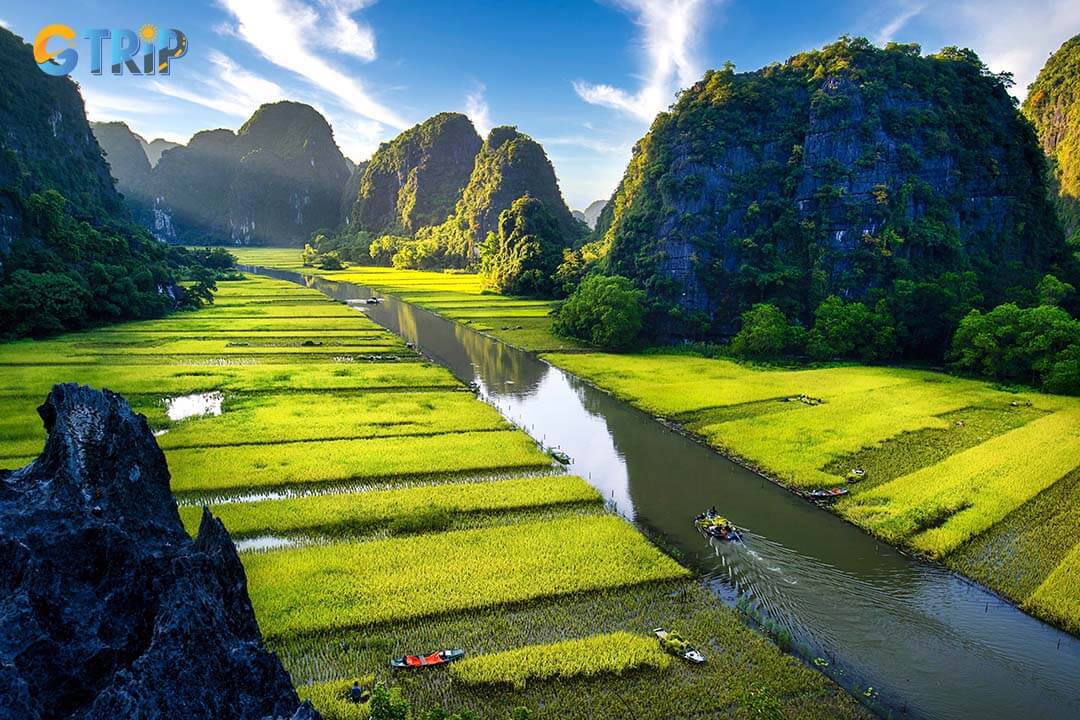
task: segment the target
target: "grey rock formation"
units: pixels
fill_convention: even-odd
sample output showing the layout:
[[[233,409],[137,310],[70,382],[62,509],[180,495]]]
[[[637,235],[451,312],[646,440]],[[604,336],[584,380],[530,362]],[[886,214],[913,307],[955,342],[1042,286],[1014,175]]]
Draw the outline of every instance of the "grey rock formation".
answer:
[[[168,468],[143,416],[135,414],[119,395],[70,384],[55,386],[39,410],[49,436],[37,460],[16,471],[0,471],[0,720],[149,718],[238,720],[291,717],[310,720],[319,716],[310,706],[302,706],[278,658],[264,647],[246,590],[245,574],[225,528],[205,510],[197,540],[185,533],[170,491]]]

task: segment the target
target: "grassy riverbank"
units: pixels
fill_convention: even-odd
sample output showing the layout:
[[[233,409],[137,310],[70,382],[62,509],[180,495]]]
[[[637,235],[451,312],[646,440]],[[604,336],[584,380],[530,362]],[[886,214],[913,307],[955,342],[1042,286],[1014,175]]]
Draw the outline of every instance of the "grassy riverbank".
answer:
[[[549,457],[441,368],[432,365],[356,311],[291,283],[256,278],[222,284],[214,308],[42,341],[0,344],[0,467],[18,467],[39,451],[44,436],[35,409],[54,382],[77,381],[122,392],[148,418],[169,461],[183,520],[193,529],[199,503],[207,501],[236,535],[253,541],[272,535],[292,546],[243,554],[251,596],[263,631],[305,695],[320,699],[326,718],[348,717],[358,708],[335,702],[335,693],[356,679],[396,683],[421,710],[440,706],[502,720],[513,706],[526,705],[543,718],[634,717],[762,716],[762,712],[802,718],[859,718],[866,713],[836,686],[763,640],[627,523],[606,511],[597,492],[581,479],[556,474]],[[386,666],[390,656],[459,646],[480,661],[458,681],[443,670],[395,675]],[[658,659],[650,632],[657,624],[678,628],[714,660],[702,668]],[[506,660],[530,648],[543,664],[506,671]],[[181,405],[217,410],[221,413],[175,419]],[[176,397],[212,393],[170,404]]]
[[[863,469],[866,477],[850,486],[850,495],[835,506],[838,513],[885,540],[943,562],[1007,596],[1032,613],[1080,634],[1080,536],[1080,400],[1031,392],[1008,393],[988,384],[931,372],[892,368],[847,366],[790,370],[761,367],[673,352],[624,355],[559,351],[560,340],[550,334],[550,318],[531,318],[529,332],[503,330],[499,321],[525,300],[480,295],[477,277],[365,267],[318,274],[371,285],[528,349],[646,411],[681,425],[707,442],[797,491],[843,485],[851,469]],[[242,262],[302,270],[296,250],[241,250]],[[493,313],[483,320],[472,316],[479,312]]]

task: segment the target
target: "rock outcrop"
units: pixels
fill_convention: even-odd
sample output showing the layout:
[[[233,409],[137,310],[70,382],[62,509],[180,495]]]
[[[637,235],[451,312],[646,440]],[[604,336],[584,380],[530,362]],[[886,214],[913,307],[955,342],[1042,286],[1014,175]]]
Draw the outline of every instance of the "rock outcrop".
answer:
[[[492,129],[476,157],[474,168],[453,213],[440,225],[425,229],[416,235],[419,239],[432,238],[445,249],[447,257],[457,257],[465,264],[479,257],[479,247],[489,233],[497,230],[500,213],[511,208],[515,201],[526,195],[542,203],[553,217],[567,244],[571,244],[585,234],[588,228],[573,217],[562,196],[553,167],[542,146],[510,125]]]
[[[407,130],[377,150],[363,172],[349,220],[350,227],[377,235],[386,234],[413,235],[420,227],[442,223],[452,211],[470,177],[482,141],[467,116],[457,113],[441,113]]]
[[[334,140],[332,130],[324,117],[309,105],[285,101],[261,106],[236,134],[226,128],[198,132],[187,145],[167,150],[153,169],[150,184],[153,200],[145,221],[156,236],[169,242],[292,245],[302,245],[315,229],[335,227],[340,223],[341,192],[349,177],[349,167]]]
[[[0,471],[0,716],[3,720],[92,719],[258,720],[264,718],[318,718],[317,712],[301,704],[280,661],[264,648],[246,589],[245,575],[236,551],[223,525],[206,511],[196,541],[186,535],[170,492],[167,464],[147,425],[118,395],[71,384],[55,386],[39,410],[49,435],[43,452],[33,463],[14,471]]]
[[[637,146],[622,182],[600,218],[592,251],[604,257],[607,271],[628,276],[660,302],[699,322],[728,323],[755,302],[772,302],[806,323],[816,306],[830,293],[852,300],[869,298],[900,280],[933,283],[968,272],[987,305],[1003,301],[1013,287],[1030,287],[1068,257],[1062,234],[1045,199],[1044,162],[1029,126],[1017,112],[1003,82],[970,51],[947,48],[936,55],[922,55],[917,45],[892,45],[881,50],[862,39],[847,39],[753,72],[736,73],[731,66],[711,72],[682,94],[670,111],[660,115]]]
[[[1031,86],[1022,107],[1024,113],[1035,127],[1041,146],[1051,161],[1055,186],[1053,195],[1062,223],[1074,246],[1080,243],[1080,34],[1063,44],[1050,58]]]
[[[102,148],[112,176],[116,181],[117,189],[131,200],[143,202],[147,199],[148,185],[151,172],[151,164],[145,152],[145,140],[136,134],[124,122],[92,122],[91,127],[95,137]]]

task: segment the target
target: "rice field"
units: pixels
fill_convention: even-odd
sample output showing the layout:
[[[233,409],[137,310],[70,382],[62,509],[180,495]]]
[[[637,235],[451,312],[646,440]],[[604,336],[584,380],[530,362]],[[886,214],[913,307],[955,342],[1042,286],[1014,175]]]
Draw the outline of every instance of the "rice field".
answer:
[[[330,280],[355,282],[397,297],[463,323],[474,329],[491,335],[513,346],[535,351],[553,351],[580,348],[580,344],[554,335],[550,330],[551,321],[550,314],[556,304],[551,301],[526,299],[482,293],[478,275],[458,272],[434,272],[405,270],[383,267],[355,266],[338,271],[329,271],[303,266],[298,249],[276,248],[239,248],[234,251],[242,264],[271,267],[318,275]]]
[[[562,641],[546,645],[526,646],[503,652],[467,658],[451,666],[450,673],[453,680],[468,685],[507,685],[522,691],[529,681],[544,680],[562,681],[608,675],[620,675],[639,669],[665,669],[671,664],[671,657],[660,648],[655,638],[646,637],[623,631],[609,634]]]
[[[798,718],[857,718],[866,712],[831,682],[775,649],[708,594],[686,569],[651,545],[633,526],[606,511],[596,490],[580,478],[558,475],[547,454],[439,367],[431,364],[355,310],[295,284],[256,277],[221,283],[214,307],[155,321],[132,322],[45,341],[0,345],[0,466],[18,466],[40,451],[44,435],[35,409],[54,382],[74,381],[122,392],[147,419],[167,457],[185,526],[194,533],[205,502],[238,539],[288,538],[292,546],[269,545],[241,553],[255,610],[266,639],[291,672],[299,692],[330,718],[365,718],[369,708],[344,699],[352,681],[388,683],[413,703],[416,718],[437,707],[503,720],[513,707],[526,706],[539,718],[614,717],[633,707],[635,718],[747,715],[766,704],[777,713]],[[473,277],[439,273],[440,288],[413,288],[471,323],[492,322],[510,336],[547,338],[547,304],[480,295]],[[544,665],[508,683],[469,683],[441,669],[421,674],[392,674],[386,663],[391,656],[461,646],[487,668],[543,646]],[[726,658],[704,668],[690,668],[662,654],[647,634],[657,622],[676,627],[706,651]],[[397,287],[412,277],[391,271],[378,286]]]
[[[944,563],[1007,595],[1026,610],[1076,632],[1080,611],[1075,602],[1080,491],[1074,479],[1080,466],[1080,400],[1031,392],[1009,392],[981,382],[920,370],[850,366],[790,370],[766,368],[684,354],[607,355],[606,353],[547,354],[547,359],[647,411],[678,423],[719,449],[797,491],[843,485],[850,470],[863,469],[866,477],[849,486],[850,495],[833,506],[839,514],[887,541]]]

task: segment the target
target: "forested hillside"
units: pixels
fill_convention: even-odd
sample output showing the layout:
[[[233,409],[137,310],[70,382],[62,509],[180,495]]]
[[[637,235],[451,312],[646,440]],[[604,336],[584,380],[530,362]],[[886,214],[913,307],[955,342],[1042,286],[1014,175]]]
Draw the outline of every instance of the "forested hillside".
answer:
[[[214,275],[202,264],[231,264],[227,256],[197,256],[180,249],[166,247],[130,223],[128,209],[114,187],[109,167],[86,119],[83,102],[72,80],[48,76],[37,68],[30,45],[0,27],[0,160],[0,336],[44,335],[122,319],[160,316],[177,307],[197,305],[210,300]],[[184,278],[193,281],[185,287],[179,283]]]

